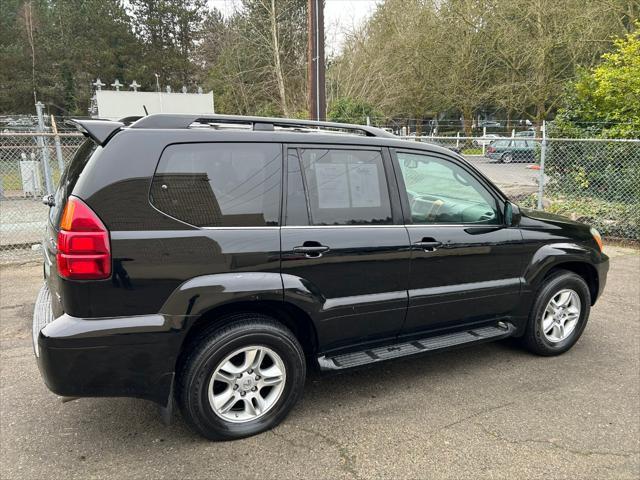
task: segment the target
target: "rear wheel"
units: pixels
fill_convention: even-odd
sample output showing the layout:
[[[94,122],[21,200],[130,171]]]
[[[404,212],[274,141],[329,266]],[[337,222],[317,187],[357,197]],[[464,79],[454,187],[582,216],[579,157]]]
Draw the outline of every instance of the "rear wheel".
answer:
[[[269,317],[257,314],[233,315],[226,319],[227,326],[209,333],[195,346],[184,361],[179,375],[177,395],[181,410],[188,424],[206,438],[216,440],[235,439],[250,436],[272,428],[283,420],[301,395],[305,377],[305,363],[303,351],[295,336],[285,327]]]
[[[502,155],[501,160],[504,163],[511,163],[513,160],[513,155],[510,153],[506,153]]]
[[[560,270],[551,274],[540,289],[532,309],[526,331],[522,339],[524,346],[533,353],[546,356],[558,355],[567,351],[577,342],[587,324],[591,301],[589,288],[583,278],[570,271]]]

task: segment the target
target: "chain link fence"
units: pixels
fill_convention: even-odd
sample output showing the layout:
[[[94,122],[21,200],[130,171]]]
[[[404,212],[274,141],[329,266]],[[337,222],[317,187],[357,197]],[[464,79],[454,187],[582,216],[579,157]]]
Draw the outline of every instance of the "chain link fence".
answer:
[[[408,136],[404,139],[436,144],[460,153],[496,183],[514,202],[526,207],[539,208],[594,225],[605,237],[640,241],[640,140],[564,139],[542,139],[530,137],[432,137]],[[38,248],[46,223],[48,208],[41,203],[42,195],[53,192],[64,167],[84,140],[82,135],[75,133],[4,132],[0,134],[0,262],[39,258]]]
[[[53,193],[64,168],[84,139],[80,134],[62,134],[56,135],[48,133],[24,132],[22,133],[0,133],[0,262],[8,261],[38,256],[31,248],[42,240],[48,208],[42,204],[42,196]]]
[[[546,139],[544,164],[540,166],[545,177],[536,204],[544,210],[563,215],[592,225],[600,230],[605,237],[640,241],[640,141],[581,139]]]
[[[514,202],[524,207],[535,208],[562,215],[595,226],[605,237],[624,240],[640,241],[640,140],[535,138],[530,136],[500,137],[457,137],[405,136],[404,139],[430,143],[447,148],[463,155],[501,187]]]

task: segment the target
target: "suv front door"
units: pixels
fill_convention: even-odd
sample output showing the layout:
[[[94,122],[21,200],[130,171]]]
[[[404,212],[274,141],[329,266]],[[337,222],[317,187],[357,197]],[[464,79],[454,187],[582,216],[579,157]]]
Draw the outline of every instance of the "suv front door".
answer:
[[[359,147],[301,146],[288,149],[284,217],[281,232],[283,282],[286,299],[305,309],[314,320],[321,350],[335,349],[344,346],[392,338],[400,332],[406,313],[410,255],[408,234],[402,222],[398,191],[393,182],[391,189],[386,179],[394,176],[387,149]]]
[[[478,175],[461,162],[440,154],[397,149],[392,156],[412,249],[408,313],[401,334],[410,334],[424,330],[447,328],[462,324],[480,322],[509,316],[515,309],[519,300],[522,263],[520,253],[521,236],[519,230],[503,225],[502,204]]]

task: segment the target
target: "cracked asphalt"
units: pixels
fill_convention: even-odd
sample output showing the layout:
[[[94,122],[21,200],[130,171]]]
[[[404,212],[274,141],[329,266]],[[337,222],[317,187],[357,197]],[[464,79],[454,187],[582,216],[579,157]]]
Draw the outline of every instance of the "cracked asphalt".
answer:
[[[611,247],[611,269],[605,294],[594,309],[583,337],[569,353],[552,359],[532,356],[508,341],[481,345],[445,353],[379,364],[369,369],[330,376],[312,375],[307,381],[303,399],[281,426],[268,433],[232,443],[210,443],[190,432],[179,416],[170,427],[162,425],[154,405],[137,399],[82,399],[61,405],[42,383],[33,357],[30,339],[31,308],[41,281],[41,266],[34,263],[0,267],[0,479],[78,478],[402,478],[552,478],[557,479],[640,478],[640,254],[635,250]]]

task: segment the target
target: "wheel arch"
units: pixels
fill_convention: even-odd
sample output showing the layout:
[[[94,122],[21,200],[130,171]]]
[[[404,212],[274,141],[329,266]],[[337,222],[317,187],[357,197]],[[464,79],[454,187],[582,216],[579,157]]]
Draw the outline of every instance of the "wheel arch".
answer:
[[[574,273],[581,277],[588,285],[591,296],[591,305],[594,305],[600,291],[600,279],[598,270],[594,264],[598,259],[593,249],[576,242],[559,242],[543,245],[534,253],[524,273],[525,282],[533,292],[537,291],[547,278],[557,270],[566,270]]]
[[[256,313],[267,315],[291,330],[300,343],[306,356],[313,359],[318,347],[318,339],[315,326],[309,315],[298,307],[290,303],[280,301],[266,300],[263,301],[238,301],[218,305],[200,314],[189,325],[185,336],[180,346],[177,358],[177,365],[179,365],[186,352],[204,336],[210,332],[224,325],[227,318],[231,315]]]
[[[589,288],[591,299],[591,307],[595,304],[599,289],[599,279],[597,271],[595,267],[589,263],[584,261],[561,261],[563,262],[554,263],[546,269],[540,279],[540,284],[543,284],[545,280],[558,271],[565,270],[574,273],[582,278],[586,283]]]

